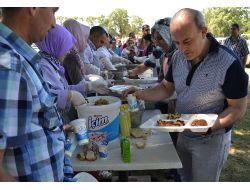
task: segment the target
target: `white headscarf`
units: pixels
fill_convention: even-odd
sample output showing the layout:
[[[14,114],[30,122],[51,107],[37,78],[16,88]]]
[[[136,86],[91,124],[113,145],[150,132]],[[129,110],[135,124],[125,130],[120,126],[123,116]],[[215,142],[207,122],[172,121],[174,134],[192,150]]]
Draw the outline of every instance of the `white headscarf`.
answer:
[[[161,19],[155,22],[154,26],[151,28],[154,29],[159,32],[161,36],[170,48],[172,44],[172,40],[170,32],[170,24],[171,18],[167,17],[163,19]]]
[[[158,31],[161,36],[164,40],[170,49],[169,50],[168,54],[171,54],[176,48],[172,40],[172,38],[170,32],[170,26],[171,18],[169,17],[165,17],[167,18],[161,19],[155,22],[154,26],[152,28],[153,30]]]

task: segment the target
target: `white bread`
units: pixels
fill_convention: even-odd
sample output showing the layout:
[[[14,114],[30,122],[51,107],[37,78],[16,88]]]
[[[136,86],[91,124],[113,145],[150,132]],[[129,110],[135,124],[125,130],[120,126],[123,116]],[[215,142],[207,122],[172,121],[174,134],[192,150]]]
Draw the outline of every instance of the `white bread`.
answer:
[[[136,142],[136,144],[135,144],[138,149],[144,149],[146,145],[146,143],[144,142]]]
[[[86,156],[86,160],[89,161],[94,161],[98,158],[97,157],[94,152],[94,151],[89,150],[88,152],[87,150]]]

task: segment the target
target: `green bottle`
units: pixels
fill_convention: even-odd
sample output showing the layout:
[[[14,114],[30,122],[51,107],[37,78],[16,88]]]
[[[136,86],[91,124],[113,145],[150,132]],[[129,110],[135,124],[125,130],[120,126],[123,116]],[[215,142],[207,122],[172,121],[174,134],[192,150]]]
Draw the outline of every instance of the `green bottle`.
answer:
[[[122,141],[122,158],[124,163],[130,163],[131,159],[131,153],[130,146],[130,142],[128,138],[124,138]]]
[[[123,145],[122,145],[125,137],[124,136],[120,136],[120,145],[121,153],[121,157],[123,154]]]

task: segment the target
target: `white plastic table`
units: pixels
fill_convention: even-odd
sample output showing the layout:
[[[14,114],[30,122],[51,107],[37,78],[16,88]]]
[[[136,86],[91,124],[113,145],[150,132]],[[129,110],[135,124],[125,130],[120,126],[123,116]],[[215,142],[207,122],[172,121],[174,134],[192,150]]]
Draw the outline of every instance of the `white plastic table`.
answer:
[[[152,131],[153,134],[148,138],[146,147],[143,149],[138,149],[134,146],[137,139],[131,139],[131,163],[123,163],[121,156],[120,143],[119,139],[115,140],[109,144],[108,149],[108,158],[104,160],[99,158],[95,161],[91,162],[92,161],[80,161],[76,158],[76,154],[81,151],[81,147],[78,146],[71,159],[74,171],[87,171],[106,170],[119,171],[142,170],[147,170],[168,169],[181,168],[182,166],[181,162],[178,156],[170,137],[169,133],[158,132],[156,131]]]

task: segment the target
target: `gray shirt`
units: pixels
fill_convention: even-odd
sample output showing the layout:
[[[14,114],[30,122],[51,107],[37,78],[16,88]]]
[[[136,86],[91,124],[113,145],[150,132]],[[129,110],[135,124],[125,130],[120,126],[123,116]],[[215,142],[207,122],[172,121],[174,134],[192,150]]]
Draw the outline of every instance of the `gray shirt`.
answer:
[[[177,94],[176,111],[183,114],[206,114],[210,113],[219,114],[227,107],[226,99],[238,99],[247,96],[248,77],[236,56],[227,48],[219,44],[211,35],[207,36],[211,43],[208,55],[198,64],[194,67],[192,67],[190,62],[185,57],[183,53],[177,50],[172,57],[171,62],[172,63],[166,76],[166,80],[174,83],[175,89]]]

